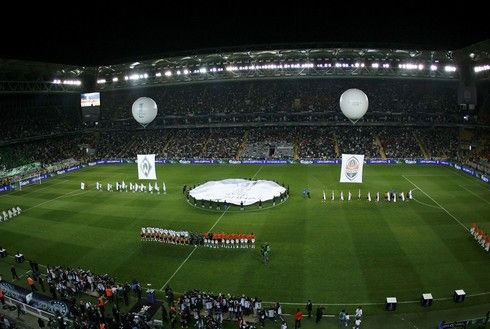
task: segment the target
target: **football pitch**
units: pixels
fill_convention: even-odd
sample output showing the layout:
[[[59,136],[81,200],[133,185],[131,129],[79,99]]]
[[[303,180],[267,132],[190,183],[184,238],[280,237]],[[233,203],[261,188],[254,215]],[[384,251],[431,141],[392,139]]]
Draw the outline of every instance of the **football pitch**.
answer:
[[[39,263],[87,269],[97,273],[109,273],[122,282],[138,279],[144,287],[148,283],[158,291],[168,284],[178,293],[191,289],[260,297],[263,301],[303,306],[307,300],[328,305],[364,305],[383,312],[385,297],[396,296],[401,305],[417,304],[422,293],[431,292],[436,301],[449,301],[455,289],[465,289],[468,300],[481,304],[490,303],[490,255],[473,240],[468,231],[472,222],[490,231],[490,186],[451,168],[441,166],[405,165],[365,165],[363,184],[339,184],[340,165],[157,165],[157,180],[166,184],[167,194],[95,191],[95,182],[137,181],[137,165],[102,165],[55,177],[17,191],[0,195],[0,210],[17,205],[24,210],[20,216],[0,225],[1,245],[12,253],[18,250]],[[237,209],[223,210],[195,207],[189,204],[182,192],[183,185],[196,185],[206,181],[227,178],[250,178],[275,180],[291,187],[289,200],[266,209],[251,206],[242,211]],[[140,227],[156,227],[197,232],[256,233],[256,249],[218,249],[166,244],[140,240]],[[403,202],[367,202],[366,193],[386,192],[393,189],[399,191],[413,190],[414,200]],[[270,264],[261,263],[260,246],[264,241],[271,245]],[[353,197],[351,202],[339,200],[339,192],[351,190]],[[303,198],[303,188],[311,189],[311,198]],[[89,183],[89,190],[80,190],[80,181]],[[336,195],[335,201],[329,200],[333,189]],[[358,188],[364,197],[358,201]],[[328,198],[322,203],[323,190]]]

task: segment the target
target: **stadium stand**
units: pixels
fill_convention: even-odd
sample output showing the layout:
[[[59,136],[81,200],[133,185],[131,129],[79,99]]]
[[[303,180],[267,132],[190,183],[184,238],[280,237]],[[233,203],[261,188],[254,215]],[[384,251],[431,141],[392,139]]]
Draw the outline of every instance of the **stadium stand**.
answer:
[[[102,91],[100,118],[96,125],[88,127],[80,116],[79,94],[8,94],[0,96],[2,119],[0,123],[0,186],[25,178],[56,171],[79,163],[105,159],[135,159],[138,153],[154,153],[159,159],[280,159],[284,160],[339,159],[342,153],[364,154],[368,159],[452,159],[485,173],[490,173],[490,137],[487,130],[476,127],[461,115],[457,100],[457,82],[410,79],[338,78],[316,78],[265,79],[227,82],[204,82]],[[96,275],[87,270],[48,266],[46,274],[47,282],[55,294],[71,301],[73,321],[83,328],[93,327],[106,320],[99,306],[77,300],[82,294],[112,298],[106,294],[110,289],[116,298],[126,299],[131,290],[141,300],[141,288],[137,282],[121,284],[107,275]],[[263,310],[260,299],[202,292],[195,290],[184,293],[177,301],[177,309],[169,310],[185,324],[193,315],[197,327],[210,328],[219,327],[224,318],[254,322]],[[369,111],[354,127],[339,111],[339,95],[348,88],[360,88],[369,96]],[[142,96],[152,97],[160,108],[155,121],[144,130],[134,121],[130,109],[135,99]],[[141,322],[135,314],[116,313],[110,321],[124,327]],[[23,174],[7,175],[7,170],[38,162],[39,166]],[[475,123],[489,123],[488,116],[483,116]],[[247,325],[242,323],[240,329],[246,329]]]

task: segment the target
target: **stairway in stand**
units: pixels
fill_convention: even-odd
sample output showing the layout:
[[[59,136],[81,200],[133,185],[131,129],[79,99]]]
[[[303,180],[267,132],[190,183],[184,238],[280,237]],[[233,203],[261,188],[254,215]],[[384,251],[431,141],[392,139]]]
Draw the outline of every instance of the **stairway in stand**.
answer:
[[[333,136],[332,140],[335,152],[337,158],[340,158],[341,156],[340,147],[339,145],[337,136],[334,133]]]
[[[242,141],[239,146],[237,152],[236,156],[236,160],[239,160],[244,152],[248,137],[248,130],[246,130],[242,138]]]
[[[426,149],[423,144],[422,142],[415,133],[414,131],[413,134],[413,135],[419,146],[422,153],[424,157],[424,159],[428,159],[430,158],[430,154],[426,151]]]
[[[379,154],[381,157],[381,159],[385,160],[386,158],[386,156],[385,151],[380,138],[379,139],[379,135],[376,135],[375,140],[374,140],[376,145],[378,146]]]

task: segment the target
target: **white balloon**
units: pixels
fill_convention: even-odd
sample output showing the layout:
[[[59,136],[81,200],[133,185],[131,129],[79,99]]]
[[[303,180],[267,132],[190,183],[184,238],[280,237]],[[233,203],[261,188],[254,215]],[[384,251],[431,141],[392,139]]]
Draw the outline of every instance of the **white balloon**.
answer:
[[[340,100],[340,107],[342,112],[350,121],[354,123],[364,116],[367,111],[369,103],[367,95],[361,90],[353,88],[347,90],[341,95]]]
[[[154,120],[157,114],[157,106],[156,102],[152,99],[147,97],[140,97],[133,103],[132,108],[132,112],[134,119],[144,127],[145,127]]]

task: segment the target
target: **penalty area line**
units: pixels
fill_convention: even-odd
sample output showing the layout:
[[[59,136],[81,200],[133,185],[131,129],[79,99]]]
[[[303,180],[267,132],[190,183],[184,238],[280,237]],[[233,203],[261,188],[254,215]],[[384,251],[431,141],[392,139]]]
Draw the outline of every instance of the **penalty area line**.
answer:
[[[453,215],[445,208],[441,205],[428,194],[404,175],[402,175],[403,178],[409,182],[415,187],[417,188],[428,197],[438,206],[443,210],[458,223],[467,231],[469,231],[469,229],[457,218]]]
[[[459,186],[467,191],[473,195],[480,199],[488,204],[490,204],[490,202],[487,200],[483,198],[469,189],[465,187],[462,185],[458,184],[458,186]]]
[[[29,189],[29,191],[23,194],[15,194],[24,191],[27,187],[33,187],[41,184],[37,183],[31,184],[27,186],[22,191],[22,188],[14,191],[13,192],[1,195],[0,197],[18,197],[16,196],[23,197],[32,193],[41,191],[63,183],[69,182],[69,180],[64,179],[59,182],[53,183],[55,184],[50,184],[44,187],[36,189]],[[55,177],[51,182],[55,179],[57,178]],[[49,183],[48,181],[48,183],[44,183],[45,185]]]
[[[81,193],[74,194],[72,193],[78,192],[78,190],[74,190],[74,191],[69,192],[62,195],[45,201],[30,207],[24,210],[21,211],[24,212],[28,211],[32,209],[40,206],[58,199],[66,197],[74,196],[86,193],[88,191],[79,192]]]

